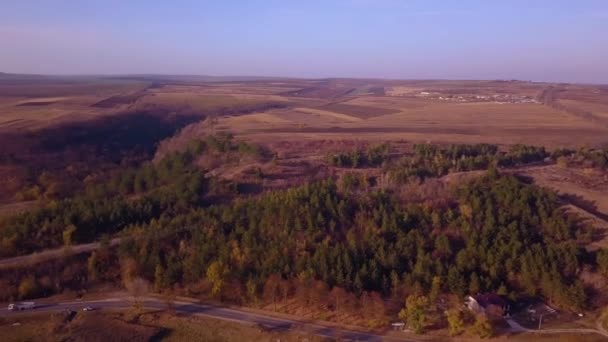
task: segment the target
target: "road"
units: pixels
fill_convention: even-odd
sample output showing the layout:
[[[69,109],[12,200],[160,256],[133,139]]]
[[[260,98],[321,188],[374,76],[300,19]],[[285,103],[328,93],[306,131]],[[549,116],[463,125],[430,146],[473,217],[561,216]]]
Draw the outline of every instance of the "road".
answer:
[[[387,336],[369,332],[348,330],[334,327],[282,318],[275,317],[234,308],[230,308],[213,305],[179,301],[172,301],[172,308],[176,313],[187,314],[194,316],[213,318],[248,325],[257,325],[267,330],[278,332],[292,331],[311,334],[323,337],[340,339],[347,341],[393,341],[416,342],[424,341],[409,337]],[[85,307],[92,307],[97,310],[110,309],[130,309],[134,304],[133,298],[124,297],[95,300],[52,303],[37,303],[36,309],[17,312],[12,312],[4,308],[0,309],[0,317],[8,317],[25,313],[58,312],[68,309],[75,310],[82,314],[89,314],[81,310]],[[608,338],[608,332],[598,323],[598,329],[549,329],[537,330],[525,328],[510,318],[506,320],[510,326],[509,331],[513,333],[558,334],[598,334]],[[166,301],[153,297],[140,298],[139,303],[144,309],[159,310],[167,310],[168,306]]]
[[[100,242],[94,242],[85,244],[75,245],[68,248],[64,247],[46,250],[39,252],[26,255],[2,259],[0,261],[0,268],[8,268],[18,266],[29,265],[63,257],[67,255],[72,255],[91,252],[94,250],[99,249],[101,245]],[[121,240],[120,238],[114,238],[108,243],[112,246],[119,244]]]
[[[601,326],[598,320],[598,329],[573,328],[551,329],[529,329],[522,326],[518,323],[512,319],[506,319],[507,322],[511,328],[511,331],[517,333],[525,333],[548,334],[598,334],[608,338],[608,333]]]
[[[348,341],[393,341],[418,342],[419,340],[403,337],[391,337],[380,335],[370,332],[355,331],[286,319],[274,317],[242,310],[211,305],[186,302],[174,301],[172,308],[178,313],[224,320],[249,325],[259,325],[270,331],[284,332],[289,330],[331,338],[338,338]],[[123,298],[110,298],[101,300],[81,301],[54,303],[40,303],[35,309],[18,312],[12,312],[3,307],[0,311],[0,316],[5,316],[17,315],[22,313],[57,312],[69,309],[79,311],[79,314],[88,314],[81,309],[88,306],[97,310],[110,309],[127,309],[133,306],[133,299]],[[139,302],[144,309],[163,310],[168,309],[166,301],[151,297],[139,299]]]

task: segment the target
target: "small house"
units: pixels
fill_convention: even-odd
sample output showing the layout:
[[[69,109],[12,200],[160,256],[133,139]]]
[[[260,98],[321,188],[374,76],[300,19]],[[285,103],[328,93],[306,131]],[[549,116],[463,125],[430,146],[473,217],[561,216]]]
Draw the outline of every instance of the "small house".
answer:
[[[465,300],[465,304],[468,309],[476,313],[484,314],[488,316],[497,317],[501,317],[506,315],[509,310],[509,306],[508,302],[498,295],[493,293],[489,293],[485,294],[481,294],[473,296],[467,296]]]

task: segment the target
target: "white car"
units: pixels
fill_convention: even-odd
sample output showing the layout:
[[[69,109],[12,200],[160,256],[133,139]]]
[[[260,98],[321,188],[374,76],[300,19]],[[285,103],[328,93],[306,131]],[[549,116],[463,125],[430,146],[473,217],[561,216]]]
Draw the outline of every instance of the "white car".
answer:
[[[85,307],[81,310],[86,311],[92,311],[96,310],[92,307],[88,306],[89,307]]]

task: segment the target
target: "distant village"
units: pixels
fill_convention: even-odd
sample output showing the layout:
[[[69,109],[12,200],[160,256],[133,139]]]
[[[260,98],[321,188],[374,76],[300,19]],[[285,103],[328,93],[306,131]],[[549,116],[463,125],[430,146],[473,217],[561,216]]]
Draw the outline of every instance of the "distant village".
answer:
[[[448,95],[437,92],[420,91],[420,92],[414,94],[415,97],[433,99],[441,101],[458,102],[491,102],[499,104],[534,104],[541,103],[535,98],[530,96],[515,94],[496,94],[488,95],[470,94]]]

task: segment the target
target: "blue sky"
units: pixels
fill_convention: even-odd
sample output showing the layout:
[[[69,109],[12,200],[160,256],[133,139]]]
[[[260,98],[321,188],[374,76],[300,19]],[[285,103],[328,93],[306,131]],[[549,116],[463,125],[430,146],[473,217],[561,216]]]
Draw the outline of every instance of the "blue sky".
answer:
[[[0,0],[0,71],[26,73],[65,74],[110,74],[133,73],[282,76],[307,77],[447,78],[452,79],[508,79],[608,83],[608,1],[600,0],[332,0],[291,1],[287,0],[148,1],[94,0]]]

